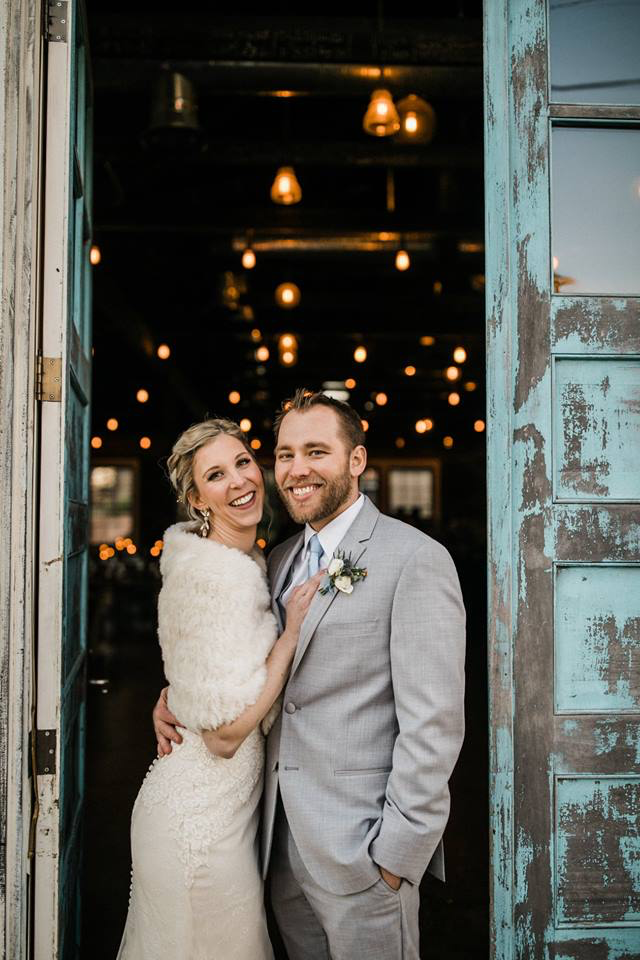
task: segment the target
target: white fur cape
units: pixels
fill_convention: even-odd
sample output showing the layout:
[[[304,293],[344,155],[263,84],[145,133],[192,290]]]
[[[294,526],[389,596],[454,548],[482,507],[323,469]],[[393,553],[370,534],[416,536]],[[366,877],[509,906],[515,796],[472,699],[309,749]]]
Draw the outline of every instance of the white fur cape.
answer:
[[[249,706],[256,702],[266,682],[265,661],[277,637],[276,622],[270,608],[270,598],[262,555],[249,556],[241,551],[198,536],[190,523],[179,523],[166,530],[160,567],[164,579],[158,602],[158,630],[167,679],[170,685],[168,702],[171,710],[183,725],[196,732],[232,722]],[[272,721],[276,712],[272,709],[268,719]]]

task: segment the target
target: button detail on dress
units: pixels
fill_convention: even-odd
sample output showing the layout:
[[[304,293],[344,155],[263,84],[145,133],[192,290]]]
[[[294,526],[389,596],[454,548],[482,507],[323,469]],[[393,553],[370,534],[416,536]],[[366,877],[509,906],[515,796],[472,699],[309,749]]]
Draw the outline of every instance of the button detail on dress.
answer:
[[[285,706],[285,712],[289,714],[294,714],[296,711],[296,705],[292,702],[288,702]]]

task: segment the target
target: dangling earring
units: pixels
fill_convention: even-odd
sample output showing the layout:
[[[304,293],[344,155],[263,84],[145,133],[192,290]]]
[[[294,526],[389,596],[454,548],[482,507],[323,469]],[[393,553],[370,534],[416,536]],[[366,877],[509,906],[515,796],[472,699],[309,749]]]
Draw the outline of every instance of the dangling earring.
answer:
[[[203,521],[200,527],[200,536],[205,539],[208,535],[210,527],[210,523],[209,519],[210,513],[210,509],[207,507],[200,511],[203,519]]]

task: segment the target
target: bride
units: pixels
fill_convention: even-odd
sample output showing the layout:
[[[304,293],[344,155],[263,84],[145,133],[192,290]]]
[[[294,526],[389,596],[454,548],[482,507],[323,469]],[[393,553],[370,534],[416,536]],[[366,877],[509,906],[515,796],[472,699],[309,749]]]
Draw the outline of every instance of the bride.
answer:
[[[271,610],[264,560],[254,541],[265,498],[262,473],[239,426],[226,419],[214,419],[193,425],[179,437],[167,462],[171,483],[193,522],[175,524],[165,534],[161,566],[163,581],[158,608],[159,637],[168,681],[168,705],[181,728],[182,742],[152,764],[135,801],[131,823],[132,877],[129,911],[117,960],[271,960],[273,955],[267,932],[256,844],[264,758],[264,737],[278,710],[277,698],[283,689],[296,647],[300,626],[321,579],[321,572],[294,591],[287,606],[287,627],[279,637]]]

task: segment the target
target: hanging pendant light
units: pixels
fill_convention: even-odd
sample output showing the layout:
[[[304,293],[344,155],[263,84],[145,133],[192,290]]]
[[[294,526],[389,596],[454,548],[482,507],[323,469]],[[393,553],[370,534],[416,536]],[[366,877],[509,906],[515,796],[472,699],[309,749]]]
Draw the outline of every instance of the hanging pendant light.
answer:
[[[393,135],[400,130],[400,120],[390,92],[385,89],[378,89],[373,91],[369,105],[363,119],[363,129],[371,135],[380,137]]]
[[[414,94],[410,94],[398,102],[397,106],[400,122],[400,131],[396,139],[403,143],[416,143],[425,144],[430,142],[434,136],[436,125],[436,116],[432,106],[420,97]]]
[[[197,98],[194,87],[190,80],[181,73],[165,71],[158,78],[153,99],[150,125],[143,137],[143,142],[147,145],[178,146],[184,144],[196,144],[200,141],[201,133],[198,121],[198,111]]]
[[[407,251],[403,249],[397,250],[395,261],[395,266],[397,270],[402,272],[408,270],[411,264],[410,257]]]
[[[291,205],[300,202],[302,195],[302,190],[294,170],[292,166],[281,166],[277,172],[271,188],[271,198],[274,203],[285,205]]]
[[[246,269],[254,269],[256,262],[256,256],[254,251],[251,246],[247,246],[244,250],[241,258],[242,266]]]

